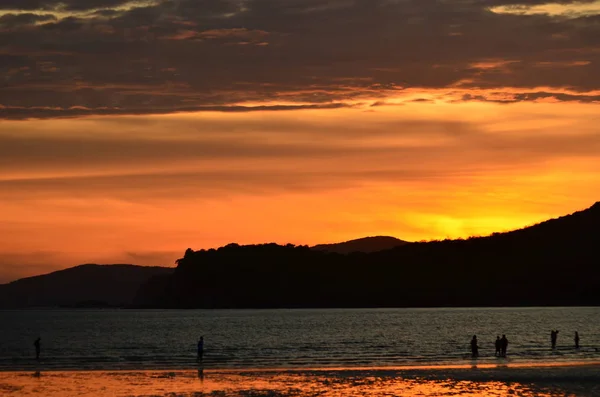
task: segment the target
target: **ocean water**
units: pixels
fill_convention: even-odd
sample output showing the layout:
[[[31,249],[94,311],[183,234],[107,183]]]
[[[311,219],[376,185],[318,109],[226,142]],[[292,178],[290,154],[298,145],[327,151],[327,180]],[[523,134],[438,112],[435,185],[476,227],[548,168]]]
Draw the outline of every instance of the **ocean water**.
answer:
[[[471,365],[469,342],[473,334],[478,335],[480,350],[478,364],[600,362],[600,308],[482,308],[414,309],[236,310],[44,310],[0,311],[0,371],[41,370],[170,370],[196,368],[196,343],[201,334],[206,338],[203,365],[206,370],[268,368],[342,368],[447,365]],[[509,338],[508,359],[494,358],[494,339],[503,333]],[[39,335],[42,339],[41,361],[36,363],[33,342]],[[560,330],[557,349],[550,348],[550,332],[553,328]],[[574,349],[574,331],[579,331],[581,349]]]

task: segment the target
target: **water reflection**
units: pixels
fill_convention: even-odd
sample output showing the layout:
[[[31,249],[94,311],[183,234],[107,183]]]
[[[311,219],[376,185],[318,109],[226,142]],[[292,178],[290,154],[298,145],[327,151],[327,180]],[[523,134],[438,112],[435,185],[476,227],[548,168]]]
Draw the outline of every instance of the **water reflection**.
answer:
[[[518,369],[530,372],[524,376],[525,382],[517,381],[513,378],[500,381],[496,378],[513,374],[515,369],[499,369],[479,368],[476,372],[467,367],[455,373],[450,370],[423,370],[408,372],[390,370],[292,371],[270,371],[224,372],[211,371],[206,379],[204,366],[200,366],[194,371],[175,371],[55,372],[45,372],[42,381],[33,381],[30,373],[8,372],[0,373],[0,395],[8,397],[21,396],[68,397],[72,396],[91,397],[173,396],[192,397],[209,394],[237,397],[259,396],[282,397],[340,397],[420,396],[424,397],[443,396],[496,396],[551,397],[569,395],[593,395],[599,390],[588,390],[589,394],[574,394],[556,382],[550,389],[547,384],[536,384],[535,378],[542,380],[552,376],[554,368]],[[556,379],[564,379],[563,375],[559,374]],[[592,372],[598,374],[597,368],[592,368]]]

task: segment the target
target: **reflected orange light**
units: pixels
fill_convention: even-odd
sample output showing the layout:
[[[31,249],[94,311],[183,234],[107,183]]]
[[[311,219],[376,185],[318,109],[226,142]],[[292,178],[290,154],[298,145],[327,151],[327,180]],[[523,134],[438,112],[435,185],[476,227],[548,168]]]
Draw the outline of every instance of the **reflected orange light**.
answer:
[[[546,391],[548,381],[560,376],[561,371],[582,371],[575,366],[569,365],[554,369],[550,367],[520,367],[526,372],[520,375],[518,367],[511,366],[512,371],[495,366],[483,368],[451,367],[430,367],[396,369],[392,368],[300,369],[292,371],[282,370],[266,371],[262,370],[230,371],[205,370],[183,371],[104,371],[38,372],[34,374],[19,372],[0,372],[0,387],[9,395],[27,395],[51,397],[83,396],[98,397],[153,396],[177,396],[224,395],[238,397],[253,395],[286,396],[315,396],[332,397],[341,395],[351,397],[372,397],[385,395],[418,396],[426,397],[441,396],[532,396],[550,397],[567,395],[572,387],[568,382],[551,383],[553,391]],[[521,375],[528,379],[529,385],[516,381]],[[595,367],[587,365],[583,371],[595,371]],[[539,385],[535,385],[535,379],[541,380]],[[501,382],[498,378],[508,379]]]

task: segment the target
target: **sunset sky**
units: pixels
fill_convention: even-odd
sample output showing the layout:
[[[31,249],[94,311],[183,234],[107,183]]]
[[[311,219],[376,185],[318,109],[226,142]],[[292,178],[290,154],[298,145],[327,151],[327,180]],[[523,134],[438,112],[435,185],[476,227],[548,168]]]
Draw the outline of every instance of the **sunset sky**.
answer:
[[[0,0],[0,265],[0,282],[84,263],[128,263],[170,266],[188,248],[211,248],[234,242],[242,244],[270,242],[313,245],[373,235],[391,235],[409,241],[464,237],[514,229],[585,208],[600,200],[600,1],[487,0]]]

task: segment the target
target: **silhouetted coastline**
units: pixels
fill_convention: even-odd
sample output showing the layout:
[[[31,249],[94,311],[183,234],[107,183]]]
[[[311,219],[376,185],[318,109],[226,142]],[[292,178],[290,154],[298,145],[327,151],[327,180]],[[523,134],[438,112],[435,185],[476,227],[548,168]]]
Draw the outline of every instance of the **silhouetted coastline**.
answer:
[[[373,252],[354,252],[343,254],[306,246],[268,244],[241,246],[234,243],[217,249],[195,251],[189,248],[174,268],[149,268],[126,265],[101,266],[85,265],[0,286],[0,307],[13,308],[50,306],[59,307],[205,308],[270,308],[421,307],[580,306],[600,306],[600,269],[597,265],[600,237],[596,227],[600,222],[600,202],[589,209],[516,231],[466,239],[411,243],[403,243],[395,248]],[[578,277],[571,277],[575,269]],[[358,239],[361,244],[369,239]],[[346,250],[349,242],[341,247]]]
[[[341,254],[316,251],[306,246],[268,244],[243,246],[232,244],[216,249],[194,251],[188,248],[172,275],[154,277],[141,288],[134,302],[135,307],[162,308],[239,308],[416,307],[579,306],[600,305],[600,269],[597,258],[600,242],[597,226],[600,222],[600,202],[589,209],[516,231],[466,239],[411,243],[380,252]],[[573,269],[577,269],[577,277],[571,277]]]

